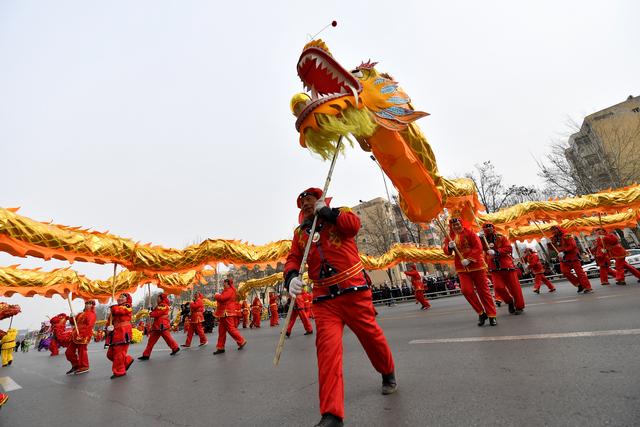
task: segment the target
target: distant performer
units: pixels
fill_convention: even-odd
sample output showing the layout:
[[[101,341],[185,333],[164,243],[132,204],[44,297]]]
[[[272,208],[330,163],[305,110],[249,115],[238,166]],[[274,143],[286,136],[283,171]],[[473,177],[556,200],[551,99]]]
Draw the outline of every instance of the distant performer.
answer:
[[[541,287],[543,283],[546,285],[550,292],[555,292],[556,288],[544,274],[544,268],[537,254],[534,250],[530,248],[526,248],[524,251],[524,261],[528,264],[528,268],[533,275],[534,273],[534,283],[533,292],[539,294]]]
[[[65,355],[67,359],[71,364],[71,369],[65,374],[83,374],[90,371],[87,347],[93,336],[93,331],[96,320],[95,306],[96,302],[93,300],[86,300],[83,312],[70,319],[72,325],[77,325],[77,331],[75,326],[72,330],[72,334],[71,341],[68,346]]]
[[[215,355],[221,354],[225,352],[226,337],[227,333],[235,340],[238,346],[238,350],[242,350],[246,346],[247,342],[242,336],[238,330],[236,324],[236,318],[238,314],[235,306],[236,300],[236,291],[233,285],[233,279],[228,278],[223,281],[224,288],[222,292],[214,296],[217,303],[215,314],[219,321],[218,338],[216,349],[213,353]]]
[[[250,327],[260,328],[261,318],[263,305],[257,295],[252,302],[251,307],[251,323]]]
[[[413,263],[408,270],[403,273],[410,278],[413,289],[414,289],[416,301],[421,304],[421,310],[425,310],[430,308],[431,306],[427,299],[425,298],[424,293],[424,284],[420,274],[417,270],[416,266]]]
[[[200,342],[198,346],[205,346],[208,342],[203,328],[204,314],[203,316],[204,308],[203,295],[198,292],[194,297],[193,302],[190,303],[190,311],[189,328],[185,344],[181,345],[184,347],[190,347],[194,333],[197,333]]]
[[[157,306],[151,311],[150,315],[153,319],[153,323],[150,331],[147,345],[141,357],[138,357],[139,360],[148,360],[156,343],[160,337],[162,337],[171,350],[170,356],[173,356],[178,353],[180,349],[177,343],[172,336],[170,332],[170,323],[169,316],[171,304],[165,294],[159,294],[157,298]]]
[[[551,241],[548,245],[549,248],[557,251],[560,262],[560,268],[563,275],[576,287],[578,293],[584,292],[585,295],[593,292],[591,285],[587,276],[582,267],[578,247],[573,236],[558,226],[552,226],[551,230],[553,234]],[[573,275],[572,269],[576,273]]]
[[[132,336],[132,327],[131,323],[132,315],[132,298],[130,294],[126,293],[122,293],[117,299],[117,305],[110,306],[110,317],[108,321],[107,336],[105,343],[108,346],[107,357],[112,363],[112,379],[124,376],[134,361],[132,357],[127,353]]]

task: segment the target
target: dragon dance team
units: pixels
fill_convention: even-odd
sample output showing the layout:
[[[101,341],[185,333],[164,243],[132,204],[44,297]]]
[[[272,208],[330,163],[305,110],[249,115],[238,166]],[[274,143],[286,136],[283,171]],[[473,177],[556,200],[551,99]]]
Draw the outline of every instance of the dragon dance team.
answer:
[[[362,265],[355,239],[361,225],[359,217],[348,208],[332,208],[319,188],[309,188],[301,193],[296,200],[301,222],[294,232],[291,250],[286,261],[283,275],[285,288],[290,296],[288,304],[294,304],[292,316],[285,335],[290,338],[296,319],[300,318],[306,335],[313,335],[312,318],[316,326],[316,349],[318,365],[320,421],[317,426],[342,426],[344,418],[344,389],[342,369],[342,341],[344,326],[349,327],[357,337],[375,370],[382,376],[382,395],[393,394],[397,389],[393,356],[383,332],[376,320],[376,312],[373,306],[371,282]],[[450,218],[449,234],[445,236],[442,249],[446,254],[455,256],[454,263],[462,294],[478,316],[478,326],[497,326],[496,300],[507,304],[509,313],[516,315],[523,314],[525,303],[509,241],[489,223],[484,224],[481,231],[476,234],[458,218]],[[49,347],[52,355],[57,355],[60,347],[66,347],[65,356],[72,366],[67,373],[78,375],[90,371],[87,345],[95,336],[93,331],[96,322],[95,301],[87,299],[83,312],[72,318],[63,313],[51,318],[52,339]],[[239,304],[232,277],[224,279],[222,292],[215,295],[218,324],[218,338],[214,355],[225,354],[226,335],[230,335],[241,351],[248,344],[237,327],[259,328],[264,305],[256,295],[250,306],[246,300]],[[112,362],[112,379],[125,376],[134,361],[127,351],[132,337],[132,297],[124,292],[111,307],[107,321],[105,345],[108,359]],[[625,270],[640,280],[640,272],[625,261],[627,253],[616,234],[598,228],[593,250],[600,273],[601,285],[609,285],[609,276],[614,276],[618,285],[625,285]],[[554,226],[548,248],[557,251],[561,272],[579,293],[588,294],[594,292],[580,262],[580,253],[574,237],[558,226]],[[175,357],[181,348],[172,336],[169,316],[171,305],[166,295],[160,294],[150,316],[153,321],[148,334],[149,338],[140,360],[149,360],[155,345],[161,336]],[[198,334],[200,347],[208,343],[203,329],[204,296],[197,292],[190,305],[185,327],[187,338],[182,347],[190,347],[193,335]],[[526,248],[522,259],[534,277],[533,293],[539,293],[543,284],[553,293],[556,289],[546,276],[538,254],[532,248]],[[424,284],[414,264],[404,273],[411,281],[420,310],[432,307],[424,294]],[[309,278],[313,283],[312,293],[307,292],[299,273],[305,247],[310,238],[311,242],[307,262]],[[271,291],[267,309],[271,327],[278,326],[278,296]],[[11,335],[1,330],[3,367],[11,363]],[[315,232],[311,235],[311,225],[316,214],[318,218]],[[6,402],[8,395],[0,394],[0,406]],[[68,321],[73,327],[70,332],[64,329]],[[489,276],[493,284],[494,296],[489,286]],[[612,258],[615,262],[615,272],[610,267]]]

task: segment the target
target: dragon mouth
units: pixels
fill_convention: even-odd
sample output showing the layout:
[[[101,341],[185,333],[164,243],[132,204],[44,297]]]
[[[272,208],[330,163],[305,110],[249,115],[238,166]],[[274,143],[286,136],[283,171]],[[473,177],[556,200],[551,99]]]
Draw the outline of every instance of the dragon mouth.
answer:
[[[308,47],[302,52],[297,65],[297,72],[302,82],[304,87],[310,94],[310,99],[296,121],[296,127],[299,131],[299,126],[312,111],[319,106],[331,100],[345,96],[352,95],[355,99],[355,105],[358,105],[359,98],[358,94],[362,91],[362,87],[358,79],[345,69],[331,57],[332,56],[322,49],[317,47]]]

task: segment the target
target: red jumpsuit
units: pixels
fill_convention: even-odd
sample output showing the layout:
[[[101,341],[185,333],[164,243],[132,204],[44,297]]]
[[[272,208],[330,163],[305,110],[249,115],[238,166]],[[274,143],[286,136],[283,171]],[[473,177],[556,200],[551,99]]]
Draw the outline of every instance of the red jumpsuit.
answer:
[[[93,336],[93,330],[96,320],[95,308],[92,306],[88,311],[84,311],[75,317],[75,321],[78,331],[74,328],[72,331],[72,338],[65,353],[66,358],[71,364],[73,369],[77,371],[83,371],[89,369],[89,362],[87,350],[87,346]],[[70,321],[73,325],[73,320]]]
[[[277,296],[273,293],[269,295],[269,302],[270,322],[270,326],[275,326],[279,325],[278,307],[277,302]]]
[[[606,245],[604,240],[604,236],[599,236],[595,242],[595,247],[593,250],[595,257],[597,266],[598,264],[600,277],[601,285],[609,285],[608,276],[616,277],[616,273],[611,267],[609,251],[607,250]]]
[[[554,286],[544,274],[544,268],[538,256],[535,252],[530,252],[524,256],[524,260],[528,265],[530,270],[534,275],[534,291],[538,291],[543,283],[547,286],[550,291],[556,290]]]
[[[115,376],[121,376],[125,375],[128,368],[133,362],[133,358],[128,353],[128,349],[132,334],[131,317],[132,319],[131,296],[127,294],[127,302],[109,307],[111,310],[111,320],[114,330],[107,333],[107,339],[106,343],[109,347],[107,353],[107,357],[112,363],[112,371]]]
[[[190,303],[190,311],[189,328],[184,346],[186,347],[190,347],[194,333],[197,333],[200,341],[200,345],[206,345],[207,341],[202,324],[204,320],[203,314],[204,310],[203,296],[199,292],[194,300],[196,301]]]
[[[219,320],[218,339],[216,347],[219,351],[225,349],[226,336],[227,332],[235,340],[239,347],[243,347],[246,342],[238,330],[236,324],[237,315],[235,306],[236,290],[231,284],[219,294],[214,295],[217,302],[216,310],[214,314]]]
[[[303,293],[299,295],[301,296],[295,299],[295,304],[290,321],[288,325],[286,335],[290,336],[291,332],[298,316],[300,318],[306,333],[309,334],[313,332],[313,329],[311,324],[306,313],[305,306],[306,303],[302,297]]]
[[[484,313],[489,317],[496,317],[496,307],[489,288],[485,264],[483,254],[482,245],[478,236],[465,227],[460,234],[456,234],[454,240],[459,251],[464,259],[471,261],[469,265],[465,267],[458,256],[455,257],[455,268],[459,278],[461,291],[469,303],[479,316]],[[455,253],[448,245],[451,239],[448,235],[444,240],[443,250],[448,256]]]
[[[65,313],[61,313],[50,319],[53,335],[49,348],[50,352],[51,352],[50,356],[57,356],[59,353],[59,347],[67,347],[70,341],[71,333],[66,331],[66,324],[69,318]]]
[[[497,233],[486,233],[485,238],[490,247],[488,249],[483,238],[481,242],[485,251],[485,257],[494,287],[494,291],[504,303],[515,306],[515,310],[523,310],[525,306],[524,298],[518,277],[518,271],[514,264],[512,256],[512,247],[510,243],[504,235]],[[492,256],[486,252],[491,249],[496,253]]]
[[[242,324],[243,328],[246,328],[249,324],[249,318],[250,312],[249,303],[245,300],[243,300],[241,305],[242,319]]]
[[[616,283],[621,284],[625,284],[625,270],[627,270],[634,276],[640,280],[640,271],[630,265],[626,261],[627,251],[621,244],[617,235],[613,233],[609,233],[604,238],[604,244],[609,254],[615,259],[616,279]]]
[[[549,244],[549,246],[552,250],[554,245],[558,252],[563,252],[563,256],[560,263],[560,269],[564,276],[576,287],[582,287],[578,291],[585,290],[591,291],[591,285],[582,267],[580,260],[578,247],[572,235],[564,232],[554,234],[552,238],[553,245]],[[571,272],[575,270],[575,275]]]
[[[424,285],[421,278],[420,273],[417,271],[415,266],[412,266],[410,270],[405,271],[404,274],[410,278],[412,286],[415,292],[415,298],[421,305],[421,309],[427,309],[431,307],[429,302],[424,296]]]
[[[252,302],[251,309],[251,327],[260,328],[260,325],[263,305],[259,298],[256,296]]]
[[[149,358],[155,345],[159,338],[162,337],[167,345],[171,348],[172,352],[176,352],[180,347],[170,334],[170,322],[169,318],[170,306],[170,302],[164,294],[159,294],[158,304],[149,315],[153,318],[153,324],[152,324],[147,345],[142,355]]]
[[[307,261],[309,277],[314,282],[313,293],[313,309],[317,332],[316,342],[318,365],[320,408],[321,415],[328,413],[344,418],[344,393],[342,359],[343,353],[342,338],[345,325],[351,329],[359,340],[376,371],[384,375],[391,375],[394,371],[394,364],[390,348],[382,330],[376,321],[370,286],[366,280],[355,239],[361,225],[360,220],[349,208],[331,209],[333,221],[318,218],[318,225]],[[287,284],[290,279],[298,274],[306,242],[309,237],[310,224],[306,221],[294,231],[291,250],[285,264],[284,276]]]

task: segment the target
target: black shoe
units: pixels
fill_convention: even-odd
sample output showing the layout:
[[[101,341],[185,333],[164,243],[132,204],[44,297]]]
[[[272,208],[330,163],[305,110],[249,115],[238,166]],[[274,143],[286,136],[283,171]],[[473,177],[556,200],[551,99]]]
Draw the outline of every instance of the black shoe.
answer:
[[[177,354],[180,350],[180,348],[177,348],[171,352],[170,355],[171,356],[173,356]]]
[[[500,301],[495,301],[495,303],[497,307],[501,307],[502,302]]]
[[[332,414],[328,413],[327,414],[323,414],[321,419],[319,423],[314,426],[315,427],[342,427],[343,423],[342,419]]]
[[[128,363],[126,367],[126,371],[128,371],[131,365],[132,365],[134,361],[132,358],[131,362]]]
[[[579,285],[577,291],[577,293],[581,293],[584,289],[581,285]]]
[[[70,370],[66,372],[66,375],[70,375],[74,373],[76,370],[75,368],[71,368]]]
[[[533,293],[540,294],[540,290],[538,289],[532,291],[535,292]]]
[[[583,294],[589,294],[595,292],[591,289],[585,289],[583,292]]]
[[[490,326],[496,326],[497,324],[497,318],[495,317],[489,317],[489,322]]]
[[[291,334],[288,332],[285,334],[287,339],[288,338],[289,338]]]
[[[149,360],[151,358],[148,356],[143,356],[145,355],[138,357],[138,360],[145,361],[145,360]]]
[[[126,376],[126,372],[125,374],[118,375],[114,374],[109,378],[114,379],[120,377]]]
[[[521,309],[516,309],[514,313],[515,315],[519,315],[523,314],[523,310]]]
[[[238,350],[242,350],[246,345],[247,344],[247,340],[245,340],[242,344],[238,346]]]
[[[205,343],[200,343],[199,346],[200,347],[206,346],[208,343],[209,342],[203,342]]]
[[[552,288],[554,289],[550,289],[549,292],[550,293],[557,291],[556,290],[556,288]]]
[[[626,281],[616,281],[616,285],[627,285]]]
[[[607,286],[611,284],[608,282],[604,282],[606,283],[601,283],[601,286]]]
[[[479,315],[478,327],[479,326],[484,326],[485,323],[488,318],[489,317],[485,314],[487,313],[483,313]]]
[[[508,310],[510,314],[514,314],[516,310],[513,302],[509,303],[508,304]]]
[[[382,375],[382,387],[381,391],[383,395],[388,395],[396,392],[397,390],[397,383],[395,377],[395,373],[393,372],[390,374],[386,375]]]
[[[307,331],[309,332],[305,332],[304,335],[312,335],[313,333],[313,331]]]
[[[212,353],[215,355],[225,353],[225,350],[223,349],[218,349]]]
[[[190,348],[190,345],[183,344],[182,346],[181,344],[181,347],[188,348]]]

